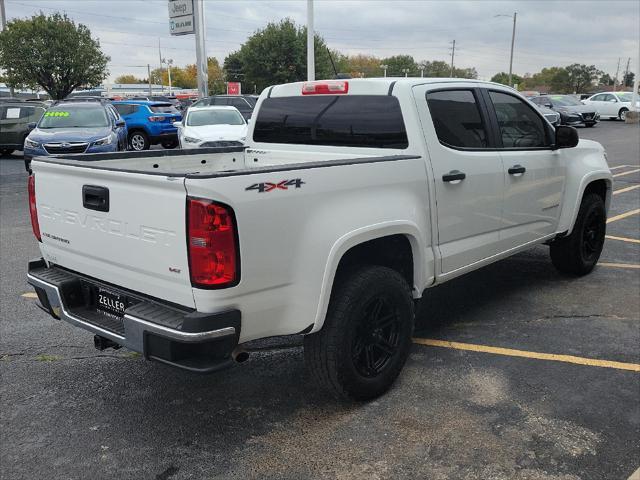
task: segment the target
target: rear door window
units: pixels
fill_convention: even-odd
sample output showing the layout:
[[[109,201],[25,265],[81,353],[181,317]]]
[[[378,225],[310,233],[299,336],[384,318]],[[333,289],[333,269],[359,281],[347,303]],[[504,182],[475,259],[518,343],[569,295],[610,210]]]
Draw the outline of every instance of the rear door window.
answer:
[[[350,96],[340,95],[322,95],[320,96],[305,96],[268,98],[263,101],[256,120],[253,139],[255,142],[293,144],[400,149],[408,148],[408,139],[398,98],[391,96],[357,95]]]
[[[488,147],[487,132],[474,92],[470,90],[446,90],[442,91],[427,92],[427,101],[429,109],[439,141],[444,145],[455,148],[483,149]]]

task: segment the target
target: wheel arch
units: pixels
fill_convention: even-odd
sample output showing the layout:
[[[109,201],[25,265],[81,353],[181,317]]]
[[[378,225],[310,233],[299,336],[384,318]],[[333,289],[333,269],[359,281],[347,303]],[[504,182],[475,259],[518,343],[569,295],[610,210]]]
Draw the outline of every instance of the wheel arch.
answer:
[[[566,218],[570,221],[564,223],[560,223],[559,231],[565,231],[567,235],[571,233],[575,225],[582,200],[584,196],[590,193],[595,193],[602,197],[605,204],[605,210],[608,212],[611,203],[613,182],[610,174],[604,175],[598,172],[595,172],[590,175],[584,177],[580,185],[580,188],[574,202],[567,200],[567,204],[573,206],[570,217]]]
[[[331,295],[337,280],[341,274],[358,265],[379,265],[391,268],[399,272],[407,281],[411,289],[414,298],[419,298],[426,284],[433,281],[433,257],[425,258],[431,250],[424,247],[417,225],[411,223],[389,222],[389,223],[369,226],[348,233],[337,240],[332,247],[325,267],[319,301],[313,328],[309,333],[318,332],[323,326]],[[431,271],[427,273],[425,266],[430,260]]]

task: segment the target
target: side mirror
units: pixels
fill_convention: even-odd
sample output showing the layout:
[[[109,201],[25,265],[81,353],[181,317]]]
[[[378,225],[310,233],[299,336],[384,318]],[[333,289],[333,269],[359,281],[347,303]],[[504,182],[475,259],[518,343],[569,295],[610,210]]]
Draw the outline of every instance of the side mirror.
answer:
[[[609,102],[614,103],[618,102],[617,101],[614,97],[613,99],[610,99]]]
[[[179,128],[183,126],[182,122],[178,121],[174,122],[173,121],[173,126],[177,128]]]
[[[31,122],[27,124],[27,127],[29,131],[30,131],[36,128],[37,124],[36,122]]]
[[[117,128],[118,127],[123,127],[127,124],[126,123],[124,120],[120,119],[118,120],[117,120],[115,124]]]
[[[561,125],[556,127],[555,134],[555,140],[554,149],[571,148],[578,146],[579,138],[578,131],[573,127]]]

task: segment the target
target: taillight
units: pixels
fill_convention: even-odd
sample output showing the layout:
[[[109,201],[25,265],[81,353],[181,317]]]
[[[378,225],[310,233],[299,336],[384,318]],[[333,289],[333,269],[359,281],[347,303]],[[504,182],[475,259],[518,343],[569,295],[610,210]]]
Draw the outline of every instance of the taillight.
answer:
[[[239,280],[239,268],[236,225],[233,210],[229,207],[209,200],[189,197],[187,201],[188,235],[188,244],[191,284],[196,287],[209,288],[218,288],[236,285]]]
[[[327,94],[347,94],[349,89],[349,85],[347,81],[322,81],[318,82],[305,82],[302,87],[302,95]]]
[[[29,205],[30,215],[32,227],[33,232],[38,241],[42,242],[38,219],[37,212],[36,200],[35,191],[35,177],[32,173],[28,178],[28,187]]]
[[[152,122],[161,122],[165,120],[167,118],[163,116],[149,116],[148,119]]]

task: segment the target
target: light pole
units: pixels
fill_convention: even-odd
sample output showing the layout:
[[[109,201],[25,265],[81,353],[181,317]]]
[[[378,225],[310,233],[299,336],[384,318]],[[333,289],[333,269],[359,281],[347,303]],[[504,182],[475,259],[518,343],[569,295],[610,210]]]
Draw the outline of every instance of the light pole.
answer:
[[[405,75],[405,78],[408,77],[408,74],[410,70],[411,69],[405,68],[401,70]]]
[[[383,64],[379,66],[381,67],[379,68],[383,69],[384,73],[384,77],[387,77],[387,73],[388,65],[386,65]]]
[[[512,81],[512,73],[513,59],[514,47],[516,27],[517,13],[518,12],[514,12],[513,16],[511,15],[507,15],[503,14],[495,15],[494,18],[499,17],[506,17],[513,18],[513,24],[511,44],[510,57],[509,71],[508,78],[509,86],[511,87],[513,86]]]
[[[169,91],[169,95],[173,94],[172,93],[172,89],[171,72],[171,65],[173,64],[173,60],[171,59],[162,59],[162,63],[166,64],[167,65],[168,75]]]
[[[313,0],[307,0],[307,81],[315,81],[315,62],[314,39],[315,41],[314,32],[314,21]]]
[[[425,68],[424,67],[420,67],[421,77],[421,78],[424,77],[424,72]]]

